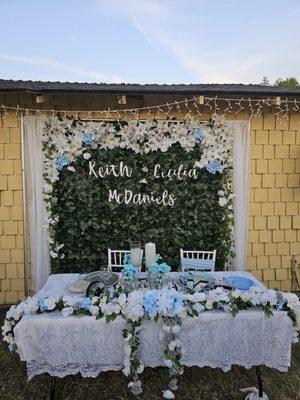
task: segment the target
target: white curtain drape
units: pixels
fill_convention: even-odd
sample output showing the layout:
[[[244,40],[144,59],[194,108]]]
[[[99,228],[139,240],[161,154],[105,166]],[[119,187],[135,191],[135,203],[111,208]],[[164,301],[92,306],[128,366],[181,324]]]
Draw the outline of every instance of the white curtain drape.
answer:
[[[41,141],[43,128],[45,120],[45,117],[25,116],[24,121],[27,185],[28,191],[30,238],[31,264],[31,271],[33,290],[37,291],[41,289],[45,283],[50,273],[49,248],[49,235],[44,229],[46,214],[43,198],[42,187],[43,187],[42,170],[43,166],[42,159],[42,145]],[[234,164],[233,177],[235,198],[234,203],[235,231],[234,229],[235,249],[236,256],[233,262],[233,269],[238,270],[246,270],[246,264],[247,229],[248,211],[248,187],[250,135],[249,125],[249,121],[227,121],[234,134],[233,155]]]
[[[249,174],[250,152],[250,125],[249,121],[229,121],[234,134],[233,149],[233,191],[235,196],[234,201],[234,227],[235,257],[233,260],[233,270],[246,270],[247,241],[248,221],[249,186]]]
[[[49,237],[48,233],[44,228],[46,216],[45,206],[43,200],[43,183],[42,170],[43,166],[42,141],[41,141],[45,118],[44,117],[26,116],[24,119],[24,124],[26,175],[28,206],[30,245],[31,273],[32,281],[32,287],[34,291],[40,290],[44,285],[50,273],[49,246]]]

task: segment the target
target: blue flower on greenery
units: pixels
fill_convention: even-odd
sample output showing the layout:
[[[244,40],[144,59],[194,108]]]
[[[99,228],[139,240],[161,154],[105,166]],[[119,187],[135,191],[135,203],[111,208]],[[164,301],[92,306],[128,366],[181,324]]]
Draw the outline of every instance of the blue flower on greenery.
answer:
[[[56,166],[57,170],[61,170],[64,168],[62,167],[68,166],[71,162],[71,160],[67,157],[63,155],[56,157]]]
[[[38,304],[39,304],[40,311],[42,312],[47,310],[47,308],[45,304],[45,299],[40,299]]]
[[[277,303],[276,308],[277,310],[281,310],[283,307],[285,303],[285,301],[281,300]]]
[[[156,274],[163,274],[167,273],[171,270],[170,266],[165,263],[157,264],[159,263],[152,263],[149,270],[150,270],[151,273]]]
[[[162,259],[162,257],[158,252],[156,255],[156,261],[158,261]]]
[[[206,167],[207,171],[213,174],[215,174],[215,173],[220,171],[221,165],[220,161],[216,160],[212,160],[214,161],[210,161]]]
[[[131,264],[127,264],[122,270],[121,272],[122,272],[124,276],[129,277],[133,277],[137,272],[137,268],[135,267]]]
[[[199,128],[196,132],[195,137],[197,141],[202,141],[205,137],[205,133],[200,129]]]
[[[85,298],[81,301],[80,306],[80,307],[87,310],[91,304],[91,299],[89,298]]]
[[[84,133],[83,140],[84,144],[90,146],[92,146],[97,143],[96,142],[91,133]]]
[[[157,303],[158,299],[156,294],[155,293],[151,293],[146,297],[144,299],[143,304],[145,309],[149,316],[150,317],[154,317],[157,312]]]
[[[16,345],[12,343],[11,342],[8,346],[9,351],[12,352],[16,347]]]
[[[177,307],[181,307],[183,303],[182,302],[182,297],[178,294],[171,294],[169,298],[170,303],[172,311],[173,309],[174,311]]]
[[[131,264],[131,253],[125,253],[123,260],[125,265],[127,265]]]

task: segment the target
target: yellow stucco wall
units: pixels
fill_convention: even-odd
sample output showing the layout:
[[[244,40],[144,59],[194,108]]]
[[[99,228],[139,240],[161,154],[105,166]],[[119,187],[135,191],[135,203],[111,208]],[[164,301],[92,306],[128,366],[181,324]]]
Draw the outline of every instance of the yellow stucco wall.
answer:
[[[299,185],[300,169],[300,115],[293,114],[284,124],[275,122],[275,118],[271,113],[251,121],[251,165],[247,269],[271,288],[277,287],[284,290],[290,290],[290,255],[300,252],[300,218],[299,214],[300,200],[300,189]],[[13,303],[24,297],[23,281],[24,271],[23,265],[22,218],[22,190],[20,140],[20,125],[16,114],[12,112],[0,121],[0,280],[0,303]],[[82,106],[94,108],[105,108],[111,105],[109,96],[86,96],[80,95],[68,96],[59,94],[50,96],[50,101],[53,108],[60,108],[77,109]],[[9,94],[0,96],[0,104],[18,104],[30,107],[33,103],[33,96],[29,94]],[[152,97],[148,104],[162,104],[162,99]],[[243,120],[247,115],[238,115]]]

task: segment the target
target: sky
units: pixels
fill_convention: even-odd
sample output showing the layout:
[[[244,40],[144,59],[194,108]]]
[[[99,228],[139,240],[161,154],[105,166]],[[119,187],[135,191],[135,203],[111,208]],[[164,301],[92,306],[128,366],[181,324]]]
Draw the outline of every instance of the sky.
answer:
[[[273,82],[277,78],[296,76],[300,81],[300,0],[91,0],[0,0],[1,23],[0,28],[0,79],[14,79],[52,81],[126,83],[259,83],[265,75]]]

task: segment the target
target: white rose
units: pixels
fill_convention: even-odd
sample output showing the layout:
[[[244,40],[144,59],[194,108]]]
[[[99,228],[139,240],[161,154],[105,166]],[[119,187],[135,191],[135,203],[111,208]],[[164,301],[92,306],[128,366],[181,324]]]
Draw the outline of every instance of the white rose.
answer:
[[[140,362],[139,367],[137,369],[137,373],[140,374],[144,371],[144,364]]]
[[[75,172],[75,168],[72,166],[68,166],[67,169],[68,170],[72,172]]]
[[[225,197],[220,197],[219,200],[219,205],[222,207],[226,205],[228,201],[227,200]]]
[[[130,366],[127,366],[123,368],[122,371],[125,376],[129,376],[130,374]]]
[[[61,314],[64,318],[68,317],[73,314],[74,309],[72,308],[74,307],[66,307],[61,310]]]
[[[123,307],[126,303],[127,298],[125,294],[123,292],[118,298],[118,300],[117,300],[120,306]]]
[[[169,368],[172,368],[173,364],[171,360],[169,359],[164,359],[164,361],[165,365]]]
[[[46,184],[45,184],[43,188],[44,193],[49,194],[51,194],[53,190],[53,189],[52,185]]]
[[[97,315],[99,311],[99,307],[97,306],[90,305],[88,309],[93,316],[96,316]]]
[[[89,160],[91,158],[91,154],[87,152],[85,152],[84,154],[83,152],[83,157],[85,160]]]
[[[208,300],[207,302],[206,300],[205,307],[205,308],[209,310],[213,308],[213,301],[212,300]]]
[[[11,306],[9,310],[8,310],[6,314],[6,318],[9,319],[13,318],[13,317],[16,307],[14,304],[13,306]]]
[[[58,254],[55,252],[51,250],[50,251],[50,257],[53,258],[57,258]]]
[[[166,399],[174,399],[175,397],[175,396],[171,390],[167,390],[163,391],[163,397]]]
[[[54,309],[56,305],[56,302],[54,298],[46,298],[44,301],[44,303],[47,308],[47,310],[49,310],[50,311]]]
[[[172,340],[168,345],[168,347],[170,351],[174,351],[175,347],[177,346],[177,342],[176,340]]]

